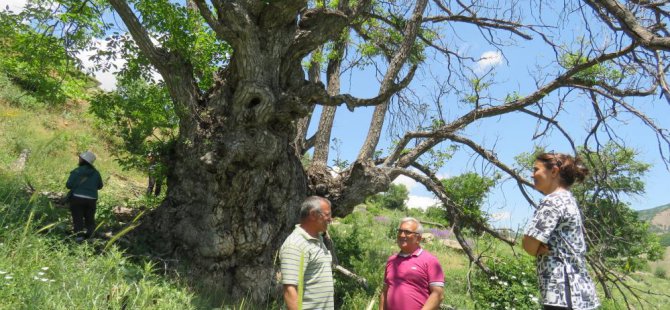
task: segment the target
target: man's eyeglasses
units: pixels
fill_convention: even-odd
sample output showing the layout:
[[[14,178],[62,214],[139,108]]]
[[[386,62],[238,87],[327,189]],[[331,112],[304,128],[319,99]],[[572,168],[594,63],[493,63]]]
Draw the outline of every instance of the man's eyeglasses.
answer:
[[[327,213],[317,210],[316,212],[326,218],[330,218],[331,217],[331,213]]]
[[[414,234],[419,235],[419,233],[407,230],[401,229],[397,229],[396,231],[398,235],[402,235],[403,234],[407,236]]]

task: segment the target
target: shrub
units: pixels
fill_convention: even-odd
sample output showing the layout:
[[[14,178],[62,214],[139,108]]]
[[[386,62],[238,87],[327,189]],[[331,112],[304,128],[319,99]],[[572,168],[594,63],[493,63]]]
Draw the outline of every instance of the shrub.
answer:
[[[473,298],[480,309],[538,309],[540,300],[540,294],[536,284],[537,283],[534,264],[533,260],[529,256],[519,255],[516,257],[501,257],[488,260],[485,265],[495,274],[492,276],[488,276],[481,271],[477,272],[473,285]]]
[[[662,279],[666,279],[667,277],[667,273],[665,269],[661,267],[657,267],[655,271],[654,272],[654,276],[655,276]]]

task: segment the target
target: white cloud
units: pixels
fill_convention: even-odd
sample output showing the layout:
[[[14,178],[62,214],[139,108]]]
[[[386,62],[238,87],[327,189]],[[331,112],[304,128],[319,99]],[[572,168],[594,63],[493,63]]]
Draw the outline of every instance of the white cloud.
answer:
[[[503,212],[494,213],[490,215],[490,220],[495,222],[498,221],[503,221],[510,220],[511,218],[511,213],[506,211],[501,211]]]
[[[418,183],[413,179],[403,175],[401,175],[395,179],[392,183],[395,184],[400,184],[404,185],[407,189],[409,191],[416,187]]]
[[[446,173],[438,173],[437,172],[436,177],[441,180],[443,179],[447,179],[451,177],[450,174],[445,172]]]
[[[3,11],[6,9],[8,9],[14,13],[18,13],[22,11],[25,6],[27,2],[27,0],[0,0],[0,10]]]
[[[409,199],[406,202],[407,207],[412,208],[419,208],[425,210],[429,207],[442,203],[436,198],[432,197],[421,196],[415,195],[409,195]]]
[[[494,67],[502,63],[503,58],[500,51],[488,51],[483,53],[477,63],[476,68],[477,72],[482,72],[487,70],[492,67]]]

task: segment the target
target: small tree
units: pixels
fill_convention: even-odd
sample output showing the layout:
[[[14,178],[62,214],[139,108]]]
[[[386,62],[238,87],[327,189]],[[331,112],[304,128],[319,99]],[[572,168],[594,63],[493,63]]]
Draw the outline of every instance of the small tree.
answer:
[[[636,212],[630,208],[630,204],[622,201],[622,197],[644,194],[644,184],[642,179],[651,165],[635,160],[636,153],[634,150],[610,142],[596,152],[583,150],[580,153],[591,174],[583,183],[575,185],[572,190],[580,205],[584,218],[584,227],[589,248],[588,257],[590,265],[594,268],[597,280],[600,281],[607,297],[611,299],[612,295],[605,283],[609,281],[622,284],[616,286],[619,290],[630,289],[622,280],[620,273],[628,274],[644,267],[648,261],[654,261],[662,258],[664,249],[660,245],[657,238],[649,229],[649,223],[639,220]]]
[[[377,206],[393,210],[405,210],[405,203],[408,199],[409,192],[404,184],[391,184],[387,191],[373,196],[369,198],[369,202],[374,204]]]
[[[486,222],[487,218],[486,213],[481,210],[481,206],[486,196],[490,190],[496,183],[495,178],[490,178],[471,172],[457,176],[441,180],[447,194],[454,203],[462,207],[462,213],[461,218],[462,228],[466,228],[473,229],[476,233],[481,233],[481,226],[476,223]],[[448,218],[450,222],[453,222],[452,218]]]

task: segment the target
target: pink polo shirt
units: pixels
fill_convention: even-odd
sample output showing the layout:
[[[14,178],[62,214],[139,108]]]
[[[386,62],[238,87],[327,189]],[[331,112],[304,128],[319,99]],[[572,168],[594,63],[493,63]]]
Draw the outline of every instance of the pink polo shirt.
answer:
[[[424,305],[430,294],[430,286],[444,286],[444,275],[441,267],[436,257],[419,247],[413,254],[404,257],[399,254],[392,255],[388,260],[386,266],[384,282],[388,287],[385,305],[385,309],[393,310],[394,309],[407,310],[420,309]]]

